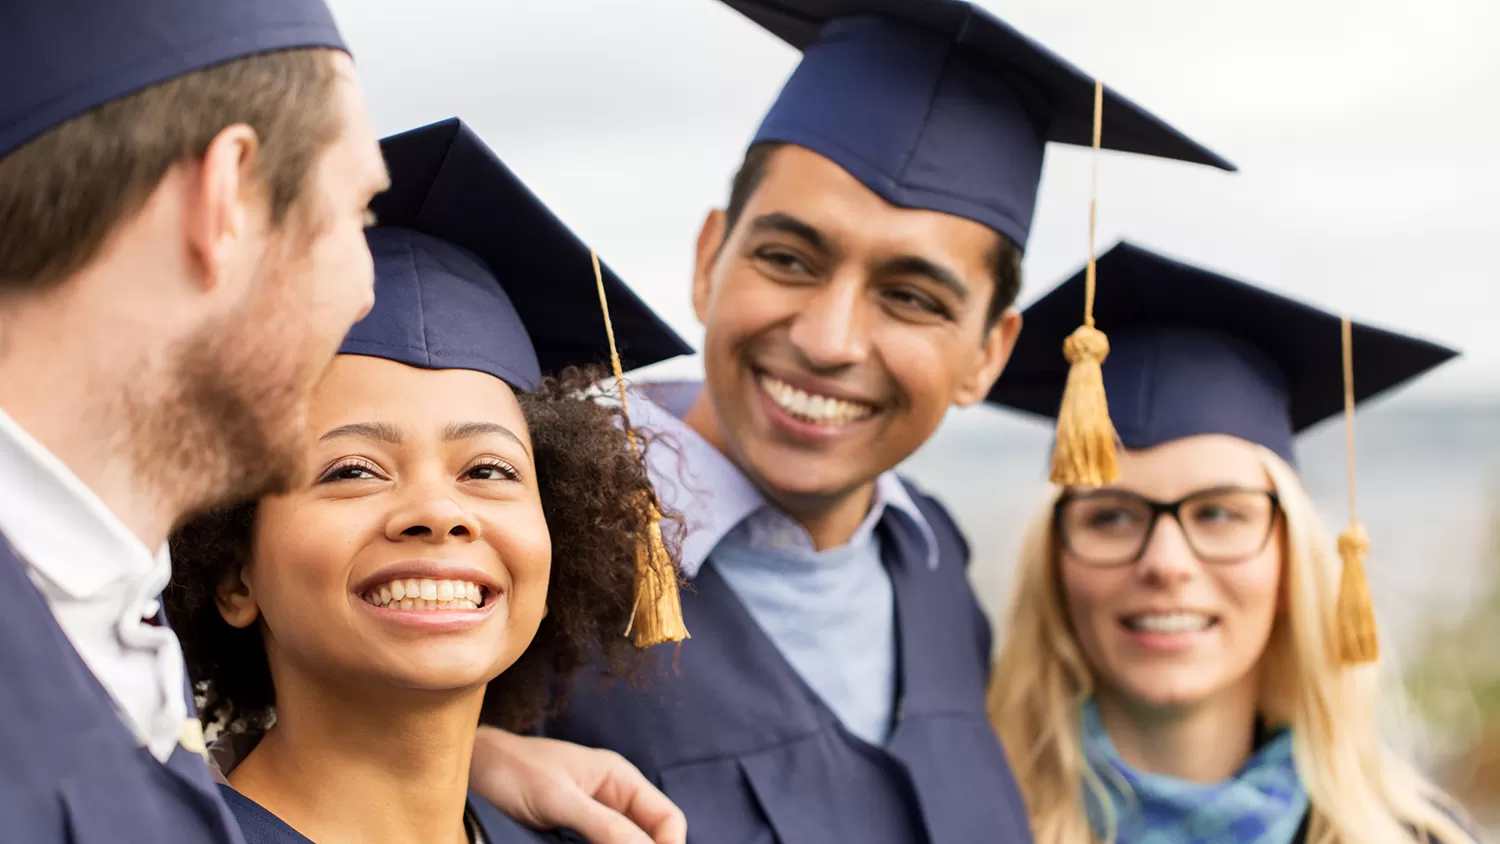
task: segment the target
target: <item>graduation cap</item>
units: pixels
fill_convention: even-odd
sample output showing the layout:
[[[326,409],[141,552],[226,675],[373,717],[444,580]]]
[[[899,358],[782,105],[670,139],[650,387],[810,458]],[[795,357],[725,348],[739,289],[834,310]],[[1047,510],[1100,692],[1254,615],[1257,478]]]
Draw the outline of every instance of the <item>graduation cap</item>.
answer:
[[[379,225],[366,233],[375,265],[375,302],[370,313],[350,330],[339,352],[383,358],[426,369],[468,369],[487,373],[522,391],[536,390],[543,375],[570,366],[611,361],[618,381],[626,370],[692,352],[691,348],[580,241],[463,122],[453,118],[389,137],[381,143],[392,187],[371,204]],[[662,542],[656,503],[648,494],[639,504],[649,526],[637,549],[637,597],[631,624],[636,644],[643,647],[688,637],[681,618],[677,571]],[[638,448],[626,418],[631,447]]]
[[[1256,286],[1121,241],[1099,258],[1095,308],[1099,326],[1109,332],[1112,350],[1101,366],[1110,412],[1120,443],[1127,449],[1144,449],[1199,434],[1226,434],[1262,445],[1295,466],[1294,436],[1344,410],[1341,317]],[[1052,419],[1057,416],[1069,366],[1055,351],[1072,330],[1084,303],[1085,275],[1080,271],[1025,309],[1023,329],[1008,364],[987,398],[990,402]],[[1352,352],[1362,363],[1351,384],[1354,402],[1370,400],[1453,358],[1458,352],[1433,343],[1357,322],[1351,326]]]
[[[1354,514],[1353,417],[1356,404],[1383,394],[1457,356],[1457,351],[1430,342],[1359,323],[1264,289],[1121,242],[1097,260],[1098,273],[1109,280],[1095,291],[1099,325],[1109,328],[1113,349],[1101,369],[1111,415],[1122,446],[1141,450],[1195,435],[1226,434],[1263,446],[1295,466],[1293,442],[1297,434],[1343,412],[1348,426],[1350,525],[1337,542],[1343,565],[1338,603],[1338,659],[1349,663],[1374,661],[1378,653],[1372,607],[1362,562],[1370,542]],[[1024,313],[1025,325],[1007,367],[987,398],[991,402],[1049,418],[1058,414],[1068,366],[1055,355],[1056,344],[1071,331],[1086,294],[1086,274],[1081,271],[1031,305]]]
[[[1046,142],[1089,145],[1093,120],[1095,80],[983,9],[958,0],[722,0],[805,54],[751,142],[785,142],[805,147],[836,163],[894,205],[949,213],[983,223],[1024,249],[1032,222]],[[1104,147],[1234,170],[1232,164],[1115,92],[1106,90],[1103,100]]]
[[[53,128],[106,103],[183,74],[260,53],[297,48],[320,47],[346,49],[324,0],[15,0],[0,8],[0,159]]]
[[[536,390],[543,375],[566,367],[610,362],[611,347],[591,268],[591,251],[462,121],[453,118],[388,137],[381,142],[392,185],[370,205],[378,224],[366,234],[376,266],[376,301],[371,313],[353,327],[343,344],[343,353],[376,355],[423,368],[464,368],[486,372],[523,391]],[[600,268],[624,369],[632,369],[688,353],[693,350],[610,269]]]

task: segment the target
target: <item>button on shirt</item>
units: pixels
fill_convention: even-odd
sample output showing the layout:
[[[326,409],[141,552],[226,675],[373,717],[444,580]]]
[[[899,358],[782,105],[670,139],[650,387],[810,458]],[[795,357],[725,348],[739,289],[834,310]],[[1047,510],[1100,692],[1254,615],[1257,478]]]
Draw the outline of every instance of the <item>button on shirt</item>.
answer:
[[[819,551],[802,525],[770,503],[732,462],[679,419],[696,396],[697,386],[678,383],[665,390],[642,389],[646,396],[657,400],[631,402],[632,422],[664,441],[647,451],[652,480],[665,507],[682,514],[687,531],[681,545],[682,571],[690,579],[710,562],[790,665],[852,734],[873,745],[884,745],[892,724],[897,682],[894,594],[882,556],[878,527],[885,522],[891,529],[910,531],[934,568],[939,555],[933,530],[893,471],[877,477],[872,507],[847,544]]]
[[[165,545],[154,555],[80,479],[7,415],[0,411],[0,533],[26,566],[29,578],[39,590],[71,644],[114,701],[125,724],[159,761],[166,761],[177,744],[187,713],[184,664],[178,640],[169,629],[147,623],[160,610],[157,600],[170,578],[170,561]],[[8,682],[24,682],[24,678],[8,678]]]

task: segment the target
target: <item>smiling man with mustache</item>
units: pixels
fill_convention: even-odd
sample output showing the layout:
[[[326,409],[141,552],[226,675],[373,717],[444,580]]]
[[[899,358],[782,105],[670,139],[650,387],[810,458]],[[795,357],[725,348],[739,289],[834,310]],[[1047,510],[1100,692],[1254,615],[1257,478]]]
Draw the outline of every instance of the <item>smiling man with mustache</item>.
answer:
[[[579,683],[565,714],[547,725],[548,735],[619,751],[682,807],[695,842],[919,842],[1030,841],[1030,831],[1014,780],[984,712],[992,634],[966,579],[967,545],[942,506],[897,477],[892,470],[932,435],[948,409],[985,400],[1019,333],[1020,268],[1047,142],[1089,143],[1095,82],[997,19],[965,2],[728,2],[806,53],[749,147],[726,208],[709,213],[697,242],[693,300],[705,337],[706,384],[631,405],[634,421],[653,432],[652,477],[668,508],[685,513],[683,613],[692,636],[652,687],[641,691]],[[1105,96],[1105,137],[1114,148],[1233,169],[1228,163],[1111,92]]]

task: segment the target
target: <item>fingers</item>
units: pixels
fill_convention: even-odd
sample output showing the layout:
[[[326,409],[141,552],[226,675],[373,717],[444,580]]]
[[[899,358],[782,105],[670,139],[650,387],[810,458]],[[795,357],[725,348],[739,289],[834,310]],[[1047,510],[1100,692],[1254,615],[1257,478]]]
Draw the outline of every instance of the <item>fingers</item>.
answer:
[[[600,762],[605,768],[605,774],[593,796],[601,804],[619,813],[648,834],[653,844],[686,844],[686,819],[681,810],[630,763],[618,754],[611,753]]]
[[[573,791],[571,795],[576,795],[576,802],[570,797],[568,806],[549,806],[549,815],[553,809],[570,819],[569,827],[591,844],[656,844],[651,837],[627,817],[597,802],[581,791]]]
[[[470,785],[502,811],[532,828],[571,828],[593,844],[686,844],[686,821],[682,812],[631,763],[613,751],[594,749],[552,739],[519,736],[483,727],[476,742]]]

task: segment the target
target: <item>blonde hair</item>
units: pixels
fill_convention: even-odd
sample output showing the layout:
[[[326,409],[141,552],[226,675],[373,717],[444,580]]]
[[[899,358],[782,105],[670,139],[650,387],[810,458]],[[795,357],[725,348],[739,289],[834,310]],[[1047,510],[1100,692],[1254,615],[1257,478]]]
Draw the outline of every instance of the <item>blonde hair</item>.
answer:
[[[1288,610],[1278,617],[1262,658],[1261,714],[1268,722],[1292,727],[1296,768],[1312,800],[1308,844],[1363,844],[1436,840],[1449,844],[1476,840],[1453,819],[1463,815],[1453,801],[1382,744],[1377,719],[1378,665],[1346,666],[1336,661],[1335,612],[1341,564],[1294,469],[1269,450],[1260,449],[1262,462],[1280,498],[1284,515],[1283,574]],[[1026,534],[1010,598],[1004,640],[989,694],[989,713],[1019,780],[1037,844],[1072,844],[1099,840],[1090,829],[1085,807],[1085,788],[1102,797],[1102,784],[1086,764],[1080,734],[1080,706],[1093,691],[1093,674],[1073,634],[1064,606],[1052,512],[1061,490],[1053,489]],[[1115,841],[1112,828],[1104,840]]]

